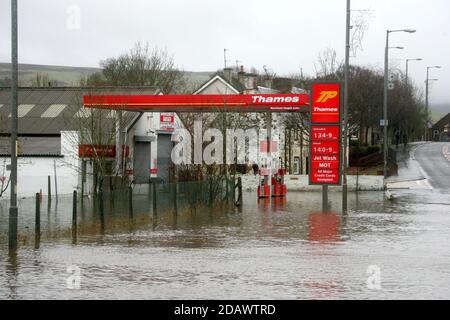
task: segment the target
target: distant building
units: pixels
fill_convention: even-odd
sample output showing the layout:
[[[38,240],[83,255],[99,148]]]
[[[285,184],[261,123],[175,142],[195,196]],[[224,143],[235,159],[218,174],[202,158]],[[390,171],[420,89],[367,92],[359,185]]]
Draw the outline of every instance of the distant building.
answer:
[[[19,88],[19,104],[18,108],[19,126],[19,142],[18,191],[19,197],[33,196],[37,192],[47,193],[48,176],[51,176],[52,190],[55,190],[54,179],[56,171],[58,194],[70,194],[76,189],[83,189],[85,193],[91,192],[93,187],[92,174],[93,169],[88,157],[82,156],[92,151],[92,147],[80,141],[80,119],[92,119],[91,109],[83,109],[82,96],[92,94],[160,94],[160,89],[135,87],[117,88],[50,87],[52,88]],[[152,178],[167,182],[170,178],[170,155],[173,143],[171,139],[174,129],[183,125],[174,113],[143,113],[122,111],[122,127],[124,131],[119,133],[103,145],[96,147],[97,152],[102,152],[107,158],[107,168],[114,168],[123,163],[127,165],[120,172],[131,177],[135,184],[148,184]],[[9,176],[6,167],[10,162],[10,88],[0,88],[0,176]],[[101,110],[105,118],[113,120],[115,111]],[[128,160],[126,162],[121,159],[123,153]],[[10,196],[7,191],[4,196]]]
[[[221,72],[215,74],[195,91],[194,94],[271,94],[284,93],[279,90],[273,89],[274,81],[268,79],[264,82],[264,86],[258,85],[258,79],[257,75],[245,72],[242,65],[238,73],[230,68],[225,69]],[[307,166],[308,162],[308,143],[307,136],[297,129],[288,130],[284,127],[281,114],[279,113],[273,113],[273,129],[278,129],[279,135],[272,137],[279,147],[277,152],[279,156],[276,160],[279,167],[288,168],[291,174],[307,174],[308,170]],[[296,94],[303,94],[308,93],[306,90],[286,84],[284,87],[288,88],[288,92]],[[264,152],[258,154],[258,164],[263,168],[266,164],[266,157]],[[260,142],[257,149],[260,150]],[[274,84],[280,86],[279,82]]]
[[[450,113],[444,117],[433,125],[431,129],[431,136],[433,141],[449,142],[450,140]]]

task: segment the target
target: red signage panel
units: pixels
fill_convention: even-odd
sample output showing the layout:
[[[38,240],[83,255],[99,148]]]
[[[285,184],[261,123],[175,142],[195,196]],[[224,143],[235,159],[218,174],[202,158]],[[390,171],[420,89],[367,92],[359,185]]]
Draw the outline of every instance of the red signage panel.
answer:
[[[278,111],[295,111],[304,110],[305,112],[309,110],[310,94],[257,94],[247,95],[243,94],[233,95],[215,95],[87,95],[83,97],[84,101],[84,107],[142,111],[163,111],[168,112],[173,111],[180,112],[201,111],[218,112],[224,109],[232,111],[249,112]]]
[[[340,123],[340,105],[341,107],[340,84],[316,83],[312,85],[311,108],[311,115],[313,123]]]
[[[311,130],[311,136],[313,140],[319,141],[339,141],[340,135],[340,127],[338,126],[322,126],[312,125]]]
[[[312,169],[311,172],[311,182],[314,184],[338,185],[340,181],[340,174],[339,169]]]
[[[268,151],[268,141],[266,140],[262,140],[264,141],[260,141],[260,153],[267,153]],[[276,141],[271,141],[270,147],[270,151],[271,153],[275,153],[278,152],[278,142]]]
[[[335,83],[313,83],[311,98],[311,122],[310,163],[311,167],[310,176],[310,184],[325,185],[339,185],[340,181],[341,129],[340,125],[341,117],[341,104],[340,85]]]
[[[113,158],[116,156],[116,147],[113,145],[96,145],[94,146],[85,144],[83,145],[79,145],[78,153],[79,157],[93,157],[93,156]]]

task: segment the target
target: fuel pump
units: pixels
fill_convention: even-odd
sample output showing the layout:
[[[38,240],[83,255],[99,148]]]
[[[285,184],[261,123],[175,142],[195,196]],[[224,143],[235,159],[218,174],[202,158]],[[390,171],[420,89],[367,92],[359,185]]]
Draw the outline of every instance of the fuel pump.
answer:
[[[270,189],[269,182],[270,174],[270,170],[266,168],[264,168],[259,170],[259,177],[258,194],[258,198],[270,198]]]

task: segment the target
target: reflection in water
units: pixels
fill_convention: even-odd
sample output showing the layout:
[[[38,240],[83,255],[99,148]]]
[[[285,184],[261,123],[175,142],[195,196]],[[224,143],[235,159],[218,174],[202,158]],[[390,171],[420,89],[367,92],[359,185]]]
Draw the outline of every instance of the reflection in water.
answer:
[[[336,213],[313,213],[309,215],[309,232],[308,239],[309,241],[327,243],[336,242],[340,240],[339,233],[340,220]]]
[[[450,218],[447,207],[435,205],[432,212],[424,213],[424,199],[412,197],[402,202],[393,203],[385,202],[383,193],[360,193],[357,197],[349,196],[349,214],[319,212],[321,205],[320,193],[289,193],[287,199],[257,199],[254,193],[244,193],[243,208],[224,205],[212,208],[199,206],[194,211],[179,205],[177,212],[173,211],[173,200],[161,197],[158,201],[158,216],[153,216],[152,203],[148,195],[135,195],[134,218],[129,220],[127,201],[118,197],[113,201],[106,199],[103,218],[98,209],[98,204],[86,198],[80,206],[77,243],[73,246],[71,235],[72,220],[71,199],[60,197],[57,209],[58,224],[52,206],[50,214],[43,216],[41,245],[39,251],[33,248],[33,241],[24,242],[15,256],[7,257],[7,239],[0,241],[0,298],[18,299],[37,298],[81,298],[224,299],[237,298],[248,299],[359,298],[438,298],[450,296],[450,286],[441,285],[448,280],[447,266],[449,262],[450,243],[445,241],[450,231]],[[70,291],[64,287],[67,265],[79,266],[83,275],[81,291]],[[374,292],[366,288],[366,270],[369,265],[379,265],[382,271],[383,290]],[[20,221],[22,238],[25,233],[24,226],[32,226],[34,218],[33,202],[22,201]],[[329,193],[331,208],[340,208],[340,194]],[[0,228],[4,228],[8,221],[7,208],[0,209]]]
[[[18,254],[17,250],[9,250],[8,259],[8,261],[6,267],[6,273],[9,292],[7,294],[7,299],[16,299],[18,298],[17,294],[17,290],[19,286],[18,282],[19,270],[19,263],[17,254]]]

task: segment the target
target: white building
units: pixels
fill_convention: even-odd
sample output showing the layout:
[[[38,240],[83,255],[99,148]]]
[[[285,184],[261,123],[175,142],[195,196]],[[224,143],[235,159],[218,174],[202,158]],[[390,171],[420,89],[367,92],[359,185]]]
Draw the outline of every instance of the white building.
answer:
[[[47,194],[49,177],[53,195],[57,191],[59,195],[70,194],[76,189],[89,193],[93,188],[92,167],[89,158],[79,156],[89,151],[89,142],[80,142],[79,128],[82,120],[89,124],[89,119],[93,119],[91,110],[83,108],[82,95],[99,94],[160,94],[160,90],[153,88],[78,88],[57,87],[53,88],[19,88],[18,124],[19,128],[18,197],[30,197],[39,192]],[[123,150],[128,150],[127,165],[121,172],[130,175],[136,184],[148,184],[151,179],[157,179],[166,183],[170,178],[170,154],[172,147],[171,135],[174,129],[182,125],[175,113],[142,113],[122,111],[124,133],[123,131],[106,144],[96,147],[97,152],[106,152],[108,166],[115,167]],[[3,187],[7,184],[9,173],[7,166],[10,162],[10,88],[0,88],[0,176],[6,177]],[[106,124],[116,116],[109,110],[101,110]],[[2,198],[9,198],[9,190],[4,190]],[[108,129],[114,131],[110,124]]]

